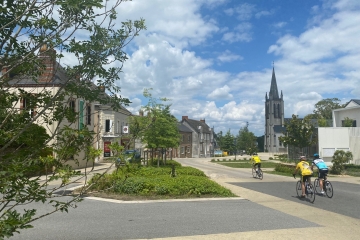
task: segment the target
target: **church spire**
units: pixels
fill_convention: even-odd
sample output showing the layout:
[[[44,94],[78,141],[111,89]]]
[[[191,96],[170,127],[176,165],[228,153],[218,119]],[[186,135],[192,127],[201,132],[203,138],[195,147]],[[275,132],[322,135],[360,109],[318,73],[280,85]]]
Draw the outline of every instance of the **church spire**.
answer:
[[[279,95],[277,86],[275,73],[274,68],[273,66],[272,78],[271,81],[271,85],[269,94],[269,98],[272,99],[279,99]]]

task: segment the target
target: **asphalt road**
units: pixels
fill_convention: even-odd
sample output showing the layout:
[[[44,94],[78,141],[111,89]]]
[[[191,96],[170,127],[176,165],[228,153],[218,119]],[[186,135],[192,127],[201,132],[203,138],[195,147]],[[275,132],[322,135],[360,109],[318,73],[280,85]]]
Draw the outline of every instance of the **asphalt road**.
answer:
[[[358,202],[360,198],[360,185],[355,184],[331,181],[334,191],[334,195],[331,199],[325,196],[321,195],[316,195],[313,205],[318,208],[337,213],[347,216],[360,219],[360,208]],[[305,198],[305,200],[297,198],[296,189],[296,181],[292,182],[246,182],[240,183],[236,182],[230,183],[232,184],[263,193],[282,198],[287,200],[299,202],[308,205],[309,203]]]
[[[312,213],[317,209],[322,209],[359,219],[360,211],[357,205],[359,197],[359,185],[333,181],[334,195],[332,199],[317,196],[314,204],[303,201],[297,198],[295,188],[296,180],[265,173],[263,181],[253,179],[249,169],[238,169],[230,168],[211,163],[207,160],[187,159],[178,160],[185,165],[191,165],[200,169],[213,178],[221,178],[230,179],[227,183],[235,188],[247,189],[247,196],[254,196],[253,200],[258,199],[262,196],[275,196],[283,200],[262,199],[258,201],[250,201],[242,198],[222,199],[201,199],[182,201],[152,201],[144,202],[100,201],[87,198],[68,213],[57,213],[34,222],[34,228],[21,231],[21,234],[16,234],[12,239],[132,239],[148,239],[176,237],[180,239],[238,239],[246,237],[248,239],[294,239],[297,233],[301,234],[306,228],[315,237],[316,232],[327,239],[338,237],[331,232],[334,228],[332,221],[326,229],[326,222],[310,220],[310,215],[303,217],[292,212],[288,213],[282,209],[291,209],[301,213],[296,204],[302,204],[313,215],[320,211]],[[51,209],[48,205],[32,204],[42,213]],[[352,222],[346,219],[341,219],[342,224],[345,223],[346,227],[353,229]],[[318,217],[329,216],[328,212],[323,213]],[[339,225],[336,234],[344,227]],[[266,204],[273,204],[275,207],[267,207]],[[276,208],[276,204],[281,204],[280,208]],[[346,239],[357,239],[349,237]],[[357,227],[359,222],[355,222]]]

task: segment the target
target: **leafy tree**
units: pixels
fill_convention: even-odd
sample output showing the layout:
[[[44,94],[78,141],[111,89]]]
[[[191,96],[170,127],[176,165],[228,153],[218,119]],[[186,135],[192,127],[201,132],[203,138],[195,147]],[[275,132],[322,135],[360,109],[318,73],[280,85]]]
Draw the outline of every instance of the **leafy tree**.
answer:
[[[221,149],[222,149],[223,143],[223,133],[222,131],[218,132],[220,133],[214,134],[214,138],[216,142],[218,148],[219,147]]]
[[[231,131],[229,129],[226,134],[223,136],[222,140],[222,144],[221,149],[226,152],[230,153],[231,152],[235,149],[234,146],[234,139],[235,139],[233,135],[229,132]]]
[[[248,154],[252,154],[257,152],[258,150],[256,145],[257,141],[257,139],[254,133],[250,132],[248,128],[248,124],[244,127],[240,128],[238,135],[238,139],[237,141],[239,149],[241,149],[245,150]]]
[[[125,21],[118,25],[116,10],[123,0],[107,1],[92,0],[32,1],[14,0],[2,2],[0,6],[0,67],[2,72],[0,79],[0,238],[12,236],[17,230],[31,227],[31,222],[58,211],[66,211],[75,203],[81,200],[81,193],[66,202],[55,199],[48,200],[53,192],[69,184],[75,176],[79,176],[79,172],[72,169],[68,160],[83,161],[92,164],[99,152],[92,148],[94,144],[94,132],[79,123],[79,129],[76,124],[83,116],[79,113],[69,106],[69,98],[82,99],[86,102],[97,102],[101,104],[108,104],[115,109],[130,102],[119,95],[120,89],[117,84],[122,65],[127,58],[123,48],[145,27],[144,20]],[[49,90],[46,80],[52,80],[47,71],[48,64],[43,57],[61,63],[64,67],[54,65],[65,77],[66,81]],[[31,209],[30,202],[50,203],[54,207],[50,212],[36,216],[36,209]],[[27,79],[35,85],[39,86],[36,93],[29,93],[15,85],[23,79]],[[52,169],[45,182],[39,182],[39,175]],[[50,189],[45,188],[55,180],[60,180],[61,184]],[[20,112],[16,105],[26,98],[26,105]],[[70,67],[65,55],[70,56],[77,63]],[[26,207],[18,208],[21,203]],[[94,79],[100,79],[95,84]]]
[[[315,108],[313,112],[314,114],[314,118],[319,119],[319,118],[328,119],[332,119],[332,110],[340,108],[344,107],[343,106],[343,105],[339,103],[341,102],[340,99],[336,98],[328,98],[324,99],[315,104]]]
[[[147,147],[153,149],[164,149],[178,147],[180,143],[180,134],[178,130],[177,124],[177,120],[174,116],[170,114],[170,105],[166,105],[162,102],[168,101],[168,99],[164,98],[157,99],[153,98],[150,89],[144,89],[144,96],[149,99],[148,104],[142,108],[146,112],[148,116],[142,117],[135,116],[129,121],[135,124],[131,124],[130,130],[133,129],[137,137],[141,139],[143,143],[147,144]],[[160,165],[159,158],[158,160],[158,166]]]
[[[310,120],[305,118],[303,119],[298,118],[298,116],[293,114],[291,119],[290,121],[285,123],[286,131],[284,134],[284,136],[280,136],[279,139],[285,146],[293,146],[302,149],[310,146],[316,142],[316,140],[313,136],[314,131],[315,127],[311,124]]]

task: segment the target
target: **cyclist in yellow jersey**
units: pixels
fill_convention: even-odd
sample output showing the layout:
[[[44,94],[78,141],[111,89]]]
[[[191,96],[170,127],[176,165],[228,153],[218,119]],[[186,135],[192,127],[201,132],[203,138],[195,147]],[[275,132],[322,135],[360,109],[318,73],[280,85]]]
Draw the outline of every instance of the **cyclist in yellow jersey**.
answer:
[[[261,160],[257,154],[255,152],[251,158],[251,163],[253,164],[253,168],[257,171],[255,172],[259,171],[257,170],[261,168]],[[256,169],[256,165],[258,168],[258,169]]]
[[[300,158],[300,162],[298,163],[294,172],[293,174],[294,178],[295,176],[299,169],[300,169],[302,177],[301,180],[302,193],[302,197],[305,197],[305,184],[306,178],[310,184],[311,182],[311,177],[313,173],[311,169],[311,167],[307,161],[305,156],[301,156]]]

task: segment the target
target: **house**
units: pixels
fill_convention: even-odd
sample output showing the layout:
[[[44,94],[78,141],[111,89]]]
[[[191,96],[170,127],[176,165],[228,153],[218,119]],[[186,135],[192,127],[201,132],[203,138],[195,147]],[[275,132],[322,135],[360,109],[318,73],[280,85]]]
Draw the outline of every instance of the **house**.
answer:
[[[42,93],[47,92],[50,97],[60,93],[64,93],[64,87],[71,83],[78,83],[85,84],[93,90],[97,90],[105,97],[109,97],[105,93],[101,93],[97,86],[90,82],[81,80],[80,77],[72,77],[68,76],[64,68],[55,60],[55,50],[49,48],[44,44],[40,49],[38,56],[46,68],[36,80],[31,76],[13,74],[7,70],[5,66],[2,67],[2,73],[7,79],[8,91],[17,92],[24,91],[23,96],[14,107],[19,111],[27,111],[35,123],[44,127],[50,136],[54,136],[62,129],[66,127],[80,130],[86,127],[91,131],[95,132],[93,146],[96,149],[106,149],[106,142],[117,134],[125,129],[121,128],[127,125],[127,117],[131,114],[124,107],[118,112],[111,110],[109,106],[102,105],[96,102],[90,102],[76,96],[65,95],[61,103],[59,103],[77,113],[77,118],[71,122],[65,119],[60,121],[54,121],[49,124],[45,118],[53,116],[54,112],[50,110],[52,106],[39,116],[39,113],[44,109],[41,107],[33,107],[31,100],[31,96]],[[76,164],[76,160],[84,159],[85,152],[81,151],[78,156],[72,156],[66,163],[75,168],[85,167],[87,165],[86,161],[80,161]],[[56,143],[56,136],[48,144]],[[101,158],[95,160],[101,162]]]
[[[134,143],[130,141],[129,118],[132,114],[127,109],[122,106],[118,110],[113,109],[110,105],[95,103],[95,109],[98,122],[96,131],[98,139],[98,149],[103,149],[103,158],[106,158],[112,156],[112,154],[108,146],[112,143],[117,142],[126,149],[134,149]]]
[[[214,136],[213,129],[208,126],[205,121],[205,119],[201,119],[200,121],[189,119],[188,116],[182,116],[182,118],[181,123],[191,130],[192,132],[192,157],[197,158],[205,157],[209,157],[213,156],[214,152]]]
[[[351,99],[345,106],[344,108],[336,109],[332,111],[333,115],[333,127],[318,128],[318,148],[320,156],[326,161],[331,162],[333,154],[337,150],[351,151],[353,155],[353,159],[351,163],[360,164],[360,127],[356,127],[360,120],[360,100],[356,99]],[[353,127],[345,127],[344,123],[346,118],[353,119]]]
[[[192,153],[193,147],[192,148],[193,142],[192,134],[194,132],[184,124],[183,124],[179,122],[178,125],[178,129],[181,136],[180,143],[179,147],[175,156],[173,154],[173,157],[186,158],[190,158],[192,157]]]

